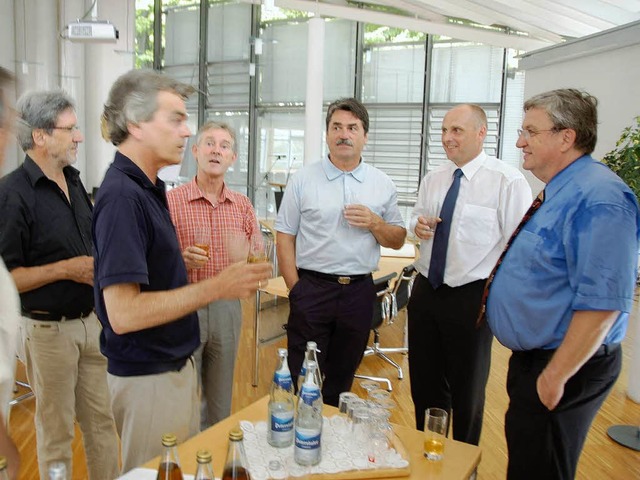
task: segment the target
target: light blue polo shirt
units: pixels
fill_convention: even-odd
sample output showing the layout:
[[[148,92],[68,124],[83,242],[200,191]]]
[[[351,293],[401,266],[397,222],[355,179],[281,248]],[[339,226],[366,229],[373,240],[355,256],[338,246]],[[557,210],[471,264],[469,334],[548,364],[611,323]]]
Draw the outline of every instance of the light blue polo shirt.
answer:
[[[361,161],[357,168],[350,172],[340,171],[327,157],[318,162],[306,165],[292,176],[286,188],[276,222],[276,231],[296,236],[296,267],[330,274],[347,275],[365,274],[376,270],[379,262],[380,250],[378,242],[369,230],[349,226],[343,215],[345,204],[364,204],[390,224],[405,227],[404,222],[398,208],[396,188],[390,177],[378,169]]]
[[[605,344],[621,341],[625,335],[633,299],[636,278],[640,219],[635,195],[609,168],[589,156],[583,156],[553,177],[546,187],[544,203],[516,237],[497,272],[491,287],[487,305],[487,320],[494,334],[502,344],[513,350],[554,349],[560,345],[575,311],[592,310],[598,311],[609,310],[621,312],[605,339]]]

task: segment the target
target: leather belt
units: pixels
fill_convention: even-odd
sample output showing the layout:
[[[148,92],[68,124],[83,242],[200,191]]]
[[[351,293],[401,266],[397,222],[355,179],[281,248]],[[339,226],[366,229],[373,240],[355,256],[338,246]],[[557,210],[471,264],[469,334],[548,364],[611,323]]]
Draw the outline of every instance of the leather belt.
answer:
[[[550,358],[555,353],[556,349],[531,349],[533,350],[515,351],[514,350],[514,354],[526,356],[531,356],[539,358]],[[613,353],[620,348],[621,343],[612,343],[608,344],[604,344],[600,345],[598,349],[594,353],[591,358],[594,358],[603,356],[607,356]]]
[[[341,285],[348,285],[364,279],[371,277],[371,273],[365,274],[344,276],[324,273],[310,270],[302,269],[298,269],[299,274],[313,276],[321,279],[326,280],[337,283]]]
[[[45,321],[56,321],[61,322],[85,318],[86,317],[91,314],[95,310],[91,309],[85,312],[81,312],[64,315],[47,312],[41,312],[22,310],[22,315],[26,317],[34,320]]]

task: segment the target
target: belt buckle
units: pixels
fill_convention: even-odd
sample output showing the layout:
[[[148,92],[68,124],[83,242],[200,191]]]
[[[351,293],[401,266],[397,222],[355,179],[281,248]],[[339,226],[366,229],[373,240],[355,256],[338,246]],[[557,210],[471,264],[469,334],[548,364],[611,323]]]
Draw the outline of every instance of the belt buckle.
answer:
[[[338,283],[342,285],[349,285],[351,282],[351,278],[347,276],[339,276],[337,279]]]

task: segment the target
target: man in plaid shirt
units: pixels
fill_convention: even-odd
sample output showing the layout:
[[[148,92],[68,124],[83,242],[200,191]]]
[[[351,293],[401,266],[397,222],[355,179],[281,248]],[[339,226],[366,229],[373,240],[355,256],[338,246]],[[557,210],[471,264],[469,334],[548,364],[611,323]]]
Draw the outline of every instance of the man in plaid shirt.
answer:
[[[232,250],[249,242],[252,236],[261,234],[252,205],[245,195],[229,190],[224,181],[225,172],[237,159],[236,135],[232,128],[223,123],[207,122],[199,130],[192,152],[197,164],[197,174],[191,182],[168,192],[168,202],[172,220],[175,226],[190,282],[196,282],[213,276],[238,259]],[[198,310],[201,344],[194,353],[202,394],[203,407],[201,418],[201,429],[205,429],[230,415],[234,368],[241,328],[242,316],[240,300],[217,300]]]

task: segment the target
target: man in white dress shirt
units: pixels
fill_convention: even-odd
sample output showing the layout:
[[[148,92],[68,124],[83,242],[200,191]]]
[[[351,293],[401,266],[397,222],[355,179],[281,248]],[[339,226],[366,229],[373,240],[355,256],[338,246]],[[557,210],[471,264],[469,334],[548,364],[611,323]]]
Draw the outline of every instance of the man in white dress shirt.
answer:
[[[408,311],[410,380],[416,418],[416,429],[423,430],[426,408],[439,407],[453,414],[453,439],[477,445],[480,439],[486,387],[490,366],[492,334],[486,324],[476,325],[485,283],[506,243],[532,201],[531,189],[521,172],[484,152],[483,145],[487,132],[486,113],[478,105],[463,104],[453,108],[446,114],[442,126],[442,144],[450,162],[428,173],[422,181],[408,228],[420,241],[420,259],[415,263],[419,274],[414,285]]]

